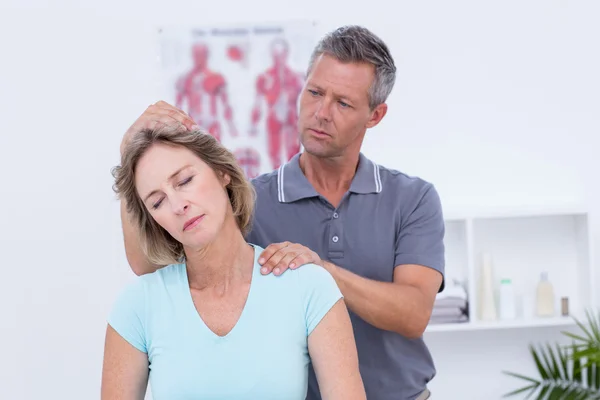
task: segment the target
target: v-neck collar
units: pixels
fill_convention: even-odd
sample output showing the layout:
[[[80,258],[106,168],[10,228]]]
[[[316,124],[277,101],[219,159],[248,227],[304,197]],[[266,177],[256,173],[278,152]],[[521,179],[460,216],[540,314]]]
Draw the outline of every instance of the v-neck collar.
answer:
[[[196,308],[194,302],[191,292],[187,270],[187,266],[182,263],[182,275],[183,289],[185,293],[184,299],[191,314],[191,318],[198,322],[199,328],[205,335],[218,343],[229,340],[231,337],[236,335],[236,332],[242,329],[248,314],[250,313],[253,305],[255,287],[258,283],[259,268],[258,259],[260,252],[256,245],[248,243],[253,247],[254,253],[254,259],[252,271],[252,276],[248,293],[245,304],[239,317],[232,329],[228,333],[223,336],[216,334],[206,323]]]

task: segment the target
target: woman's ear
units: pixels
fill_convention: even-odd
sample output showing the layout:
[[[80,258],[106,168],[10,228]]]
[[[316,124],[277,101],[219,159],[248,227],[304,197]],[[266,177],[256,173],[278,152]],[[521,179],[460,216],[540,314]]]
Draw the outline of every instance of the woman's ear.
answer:
[[[231,179],[230,175],[222,172],[220,173],[221,179],[221,181],[223,185],[223,187],[225,187],[229,185],[231,181]]]

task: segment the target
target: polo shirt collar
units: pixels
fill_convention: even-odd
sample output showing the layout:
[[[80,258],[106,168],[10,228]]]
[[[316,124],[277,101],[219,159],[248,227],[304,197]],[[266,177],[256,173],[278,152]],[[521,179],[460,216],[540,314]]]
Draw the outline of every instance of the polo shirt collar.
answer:
[[[278,195],[278,200],[282,203],[289,203],[306,198],[315,197],[320,196],[307,179],[299,166],[300,153],[298,153],[278,169],[277,179]],[[350,187],[350,192],[359,194],[380,193],[382,188],[379,166],[360,153],[358,167],[355,175]]]

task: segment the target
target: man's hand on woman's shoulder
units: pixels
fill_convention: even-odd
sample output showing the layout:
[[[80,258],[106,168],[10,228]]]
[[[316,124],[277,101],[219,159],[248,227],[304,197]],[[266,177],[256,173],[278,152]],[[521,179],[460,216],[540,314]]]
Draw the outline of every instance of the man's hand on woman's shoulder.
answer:
[[[324,262],[317,253],[305,246],[301,244],[286,242],[274,243],[266,247],[261,254],[258,261],[262,265],[261,270],[262,275],[267,275],[271,272],[277,276],[281,275],[288,269],[295,269],[303,265],[312,263],[318,265],[323,266]]]

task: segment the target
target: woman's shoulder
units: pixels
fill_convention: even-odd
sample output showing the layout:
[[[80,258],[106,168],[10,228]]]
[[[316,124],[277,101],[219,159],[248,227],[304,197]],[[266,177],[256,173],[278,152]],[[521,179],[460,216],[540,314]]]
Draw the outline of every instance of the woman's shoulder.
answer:
[[[327,286],[336,285],[333,277],[325,268],[313,263],[309,263],[300,266],[294,269],[288,269],[282,274],[277,276],[272,273],[268,275],[274,282],[278,282],[280,284],[298,286],[304,288]],[[259,256],[264,249],[261,246],[253,245],[255,249],[255,267],[258,272],[262,266],[258,262]]]
[[[133,291],[152,291],[156,289],[163,288],[167,285],[179,282],[186,268],[185,264],[171,264],[160,268],[153,272],[137,276],[136,276],[129,283],[126,290]]]
[[[313,263],[309,263],[301,266],[292,271],[298,275],[298,279],[304,284],[309,286],[336,283],[333,277],[326,269],[319,265]]]

